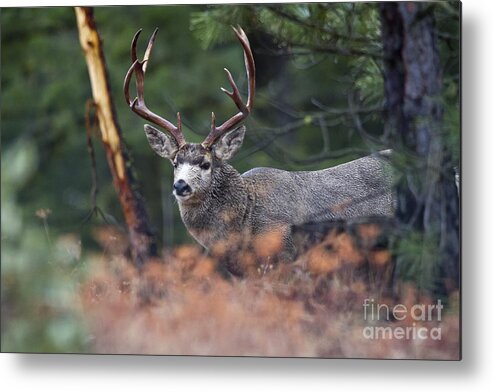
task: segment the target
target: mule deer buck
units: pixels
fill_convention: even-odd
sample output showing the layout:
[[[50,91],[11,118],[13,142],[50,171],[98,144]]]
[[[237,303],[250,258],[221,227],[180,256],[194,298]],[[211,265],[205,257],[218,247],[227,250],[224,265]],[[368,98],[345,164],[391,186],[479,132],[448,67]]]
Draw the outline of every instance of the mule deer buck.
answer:
[[[292,261],[295,253],[291,235],[291,226],[313,221],[323,221],[337,219],[348,219],[366,216],[387,216],[393,214],[393,199],[391,189],[391,180],[385,163],[377,156],[364,157],[341,165],[323,170],[290,172],[273,168],[255,168],[242,175],[227,162],[241,147],[247,129],[242,124],[252,110],[255,93],[255,65],[248,38],[239,26],[234,31],[243,49],[248,83],[248,97],[246,105],[230,72],[225,68],[232,91],[220,89],[232,99],[238,110],[236,114],[217,127],[214,112],[210,133],[202,143],[187,143],[184,138],[179,112],[176,125],[149,110],[144,100],[144,77],[157,32],[157,28],[150,38],[143,60],[137,59],[136,48],[141,29],[136,33],[131,44],[131,64],[124,81],[124,92],[127,103],[135,113],[163,129],[164,133],[147,123],[144,128],[149,144],[158,155],[171,161],[174,167],[174,178],[173,193],[177,200],[182,220],[189,232],[201,245],[210,250],[216,244],[240,238],[243,243],[253,243],[256,238],[269,238],[270,233],[279,234],[280,245],[276,253],[279,260]],[[130,100],[129,86],[133,73],[136,78],[137,98]],[[234,273],[242,270],[230,265],[229,269]]]

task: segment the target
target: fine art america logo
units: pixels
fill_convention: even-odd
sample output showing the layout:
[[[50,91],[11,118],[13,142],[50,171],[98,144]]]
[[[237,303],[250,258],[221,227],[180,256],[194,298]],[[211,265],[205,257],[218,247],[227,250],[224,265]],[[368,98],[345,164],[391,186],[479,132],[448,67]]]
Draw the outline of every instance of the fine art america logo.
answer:
[[[377,340],[386,339],[407,340],[422,339],[441,340],[441,327],[435,325],[441,321],[443,306],[439,298],[435,304],[416,304],[410,307],[403,304],[396,304],[392,306],[382,303],[378,303],[372,298],[366,298],[363,303],[364,319],[368,324],[374,324],[366,326],[363,330],[363,336],[367,339],[373,339]],[[404,326],[389,326],[388,323],[394,320],[401,321],[408,319],[413,320],[412,325]],[[386,326],[378,325],[373,325],[380,322],[384,322]],[[433,321],[433,326],[426,324],[431,324]]]

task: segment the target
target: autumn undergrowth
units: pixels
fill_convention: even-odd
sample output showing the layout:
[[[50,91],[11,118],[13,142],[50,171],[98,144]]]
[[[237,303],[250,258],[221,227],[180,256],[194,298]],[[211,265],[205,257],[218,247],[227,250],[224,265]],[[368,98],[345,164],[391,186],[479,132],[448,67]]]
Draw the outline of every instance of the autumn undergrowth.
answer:
[[[127,260],[120,246],[91,259],[80,287],[80,313],[87,325],[89,352],[99,353],[191,355],[358,358],[458,359],[459,355],[459,331],[458,292],[452,292],[440,301],[446,305],[439,317],[423,320],[409,314],[369,321],[364,312],[364,304],[370,301],[391,308],[399,304],[410,309],[417,304],[423,307],[436,304],[437,298],[419,290],[410,282],[391,281],[391,256],[385,249],[368,250],[345,232],[331,232],[318,245],[313,246],[293,263],[255,269],[246,276],[225,278],[218,270],[218,260],[205,254],[197,245],[184,245],[163,251],[162,257],[149,261],[140,272]],[[407,338],[369,337],[367,326],[406,330],[412,334]],[[440,329],[440,340],[411,335],[421,327]],[[361,238],[366,239],[377,234],[373,226],[361,228]]]

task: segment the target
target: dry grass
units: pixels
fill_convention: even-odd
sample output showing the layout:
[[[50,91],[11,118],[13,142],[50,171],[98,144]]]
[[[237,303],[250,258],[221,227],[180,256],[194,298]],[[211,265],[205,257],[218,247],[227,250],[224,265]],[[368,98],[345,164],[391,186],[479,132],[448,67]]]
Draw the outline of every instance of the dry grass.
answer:
[[[382,287],[386,278],[385,269],[390,263],[388,252],[380,249],[375,251],[360,246],[357,250],[353,239],[346,232],[328,234],[319,245],[314,246],[294,263],[251,274],[243,279],[232,278],[228,280],[218,273],[215,259],[205,257],[199,247],[189,245],[179,247],[146,265],[139,274],[119,252],[111,253],[92,265],[87,279],[81,290],[82,306],[92,337],[92,351],[102,353],[134,353],[159,354],[331,357],[457,359],[459,355],[459,319],[456,293],[449,298],[449,305],[442,320],[433,324],[442,327],[442,340],[404,339],[369,340],[362,335],[363,328],[368,325],[363,318],[363,301],[367,298],[377,298],[380,303],[395,304],[427,303],[432,301],[408,285],[398,284],[398,293],[390,297]],[[386,321],[378,325],[409,326],[413,321],[407,318],[401,321]],[[372,227],[364,229],[363,238],[377,235]]]

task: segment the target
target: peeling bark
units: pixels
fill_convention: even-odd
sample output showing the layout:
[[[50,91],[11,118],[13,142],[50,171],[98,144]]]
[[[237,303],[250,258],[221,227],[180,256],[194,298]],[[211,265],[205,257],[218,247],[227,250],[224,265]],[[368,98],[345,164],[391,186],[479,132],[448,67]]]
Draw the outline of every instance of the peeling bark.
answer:
[[[140,267],[148,257],[156,255],[156,242],[150,224],[143,199],[137,190],[135,181],[115,112],[111,93],[102,43],[95,22],[92,7],[76,7],[75,11],[79,33],[79,39],[84,53],[88,68],[94,102],[103,144],[107,160],[113,179],[114,186],[117,193],[129,234],[132,256],[135,263]]]

